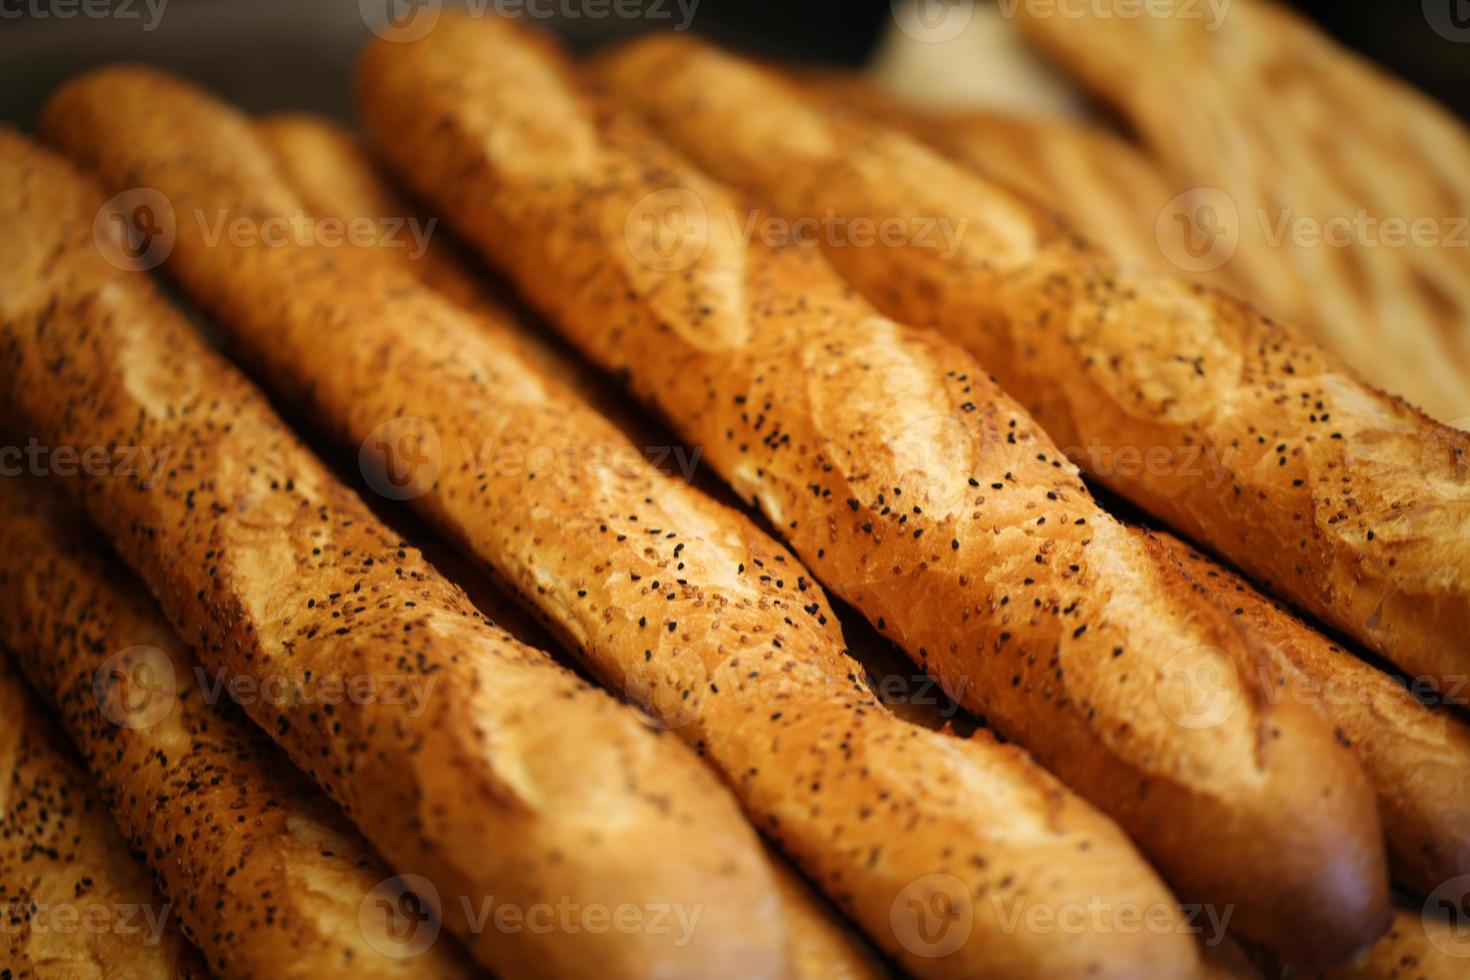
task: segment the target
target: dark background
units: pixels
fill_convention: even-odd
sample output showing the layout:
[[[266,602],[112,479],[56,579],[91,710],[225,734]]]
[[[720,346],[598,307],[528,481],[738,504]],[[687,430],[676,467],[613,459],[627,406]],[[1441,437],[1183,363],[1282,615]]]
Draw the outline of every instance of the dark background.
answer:
[[[347,81],[354,54],[367,35],[356,0],[169,0],[155,31],[144,32],[144,0],[88,0],[133,5],[142,19],[37,16],[34,9],[55,11],[57,3],[79,4],[83,0],[0,0],[0,81],[0,119],[28,127],[47,93],[61,80],[88,67],[116,60],[146,61],[183,72],[253,111],[299,106],[349,116]],[[889,0],[699,0],[692,29],[723,42],[777,57],[855,65],[862,63],[891,17]],[[1420,0],[1296,0],[1293,4],[1341,40],[1437,98],[1470,120],[1470,44],[1447,40],[1430,28]],[[581,20],[556,24],[579,47],[589,47],[601,40],[661,25],[653,21]],[[1468,0],[1428,0],[1459,7],[1470,16]]]

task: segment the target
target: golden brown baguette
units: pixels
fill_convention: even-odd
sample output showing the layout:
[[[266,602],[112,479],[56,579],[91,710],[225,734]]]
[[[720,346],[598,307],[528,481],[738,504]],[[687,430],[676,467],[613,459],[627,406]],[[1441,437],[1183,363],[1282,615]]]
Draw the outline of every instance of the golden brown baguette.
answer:
[[[240,713],[219,675],[212,675],[183,647],[141,583],[120,567],[56,486],[25,476],[0,479],[0,523],[6,528],[7,546],[0,550],[0,644],[9,649],[58,714],[68,736],[81,752],[134,852],[144,856],[188,935],[205,953],[212,971],[222,978],[323,977],[345,972],[366,978],[475,976],[453,941],[442,941],[420,953],[394,944],[385,932],[366,933],[360,914],[379,884],[393,875],[329,801],[282,758],[266,736]]]
[[[1470,198],[1470,131],[1452,113],[1346,48],[1282,4],[1265,0],[1231,0],[1218,19],[1200,17],[1193,0],[1168,0],[1154,5],[1152,16],[1113,16],[1122,0],[1081,4],[1075,17],[1042,17],[1032,4],[1020,3],[1018,27],[1095,95],[1120,113],[1180,190],[1195,191],[1185,208],[1214,207],[1218,230],[1233,247],[1214,257],[1254,304],[1303,328],[1376,385],[1403,395],[1463,429],[1470,420]],[[1426,16],[1449,18],[1452,3],[1425,4]]]
[[[631,711],[482,620],[463,595],[377,519],[303,447],[239,373],[210,352],[144,278],[106,262],[92,232],[104,195],[66,161],[9,132],[0,134],[0,214],[15,233],[0,239],[0,410],[26,435],[49,447],[145,447],[168,458],[152,470],[132,461],[74,471],[64,482],[139,574],[207,667],[280,694],[253,699],[247,711],[336,800],[397,872],[427,878],[437,891],[446,921],[485,965],[511,976],[567,976],[591,962],[613,976],[785,976],[785,939],[774,883],[756,838],[723,788],[684,746],[650,732]],[[515,928],[510,918],[479,919],[491,901],[527,917],[557,916],[552,929]],[[630,905],[647,929],[593,929],[597,919]]]
[[[1350,962],[1336,967],[1321,969],[1288,966],[1280,974],[1281,980],[1463,980],[1470,965],[1470,938],[1465,931],[1466,913],[1461,905],[1457,911],[1446,914],[1444,909],[1426,911],[1416,907],[1403,907],[1397,910],[1389,933],[1369,950]],[[1468,884],[1459,891],[1463,902],[1464,889]]]
[[[1161,910],[1164,921],[1183,927],[1168,891],[1115,825],[1059,785],[1021,752],[986,739],[964,742],[902,723],[881,708],[862,680],[823,593],[798,561],[746,519],[646,464],[613,427],[518,353],[497,318],[473,315],[431,291],[377,253],[346,249],[215,247],[183,224],[167,267],[276,387],[355,449],[395,415],[426,419],[441,446],[436,478],[411,502],[435,524],[517,588],[610,688],[625,694],[718,767],[757,823],[886,950],[928,977],[1185,974],[1195,954],[1184,936],[1086,929],[1070,935],[1007,923],[1012,902],[1051,908],[1078,901]],[[112,180],[141,179],[183,206],[267,218],[297,204],[247,120],[190,86],[157,73],[113,69],[71,83],[47,111],[48,129]],[[967,915],[938,959],[911,923],[913,904],[955,888]]]
[[[321,116],[300,112],[267,117],[256,125],[275,153],[291,185],[307,199],[313,213],[348,220],[381,218],[409,213],[356,138],[340,124]],[[780,856],[773,856],[773,867],[781,894],[790,944],[793,976],[802,980],[853,980],[886,975],[886,971],[825,901],[814,899],[809,886]],[[482,285],[483,281],[456,252],[443,248],[444,238],[433,238],[423,255],[437,259],[429,264],[402,263],[416,272],[424,283],[492,321],[482,329],[506,336],[524,321],[506,311]],[[614,400],[605,384],[587,379],[589,372],[553,350],[528,330],[522,338],[539,367],[575,388],[579,394],[598,404]],[[475,574],[466,560],[453,555],[435,556],[436,565],[448,561],[465,571],[464,577],[450,576],[463,586]],[[632,424],[619,424],[627,432]]]
[[[898,222],[915,234],[865,247],[829,247],[826,253],[851,282],[890,316],[937,330],[966,346],[1090,474],[1314,614],[1410,671],[1454,684],[1470,673],[1470,434],[1439,425],[1401,401],[1373,390],[1327,352],[1229,296],[1174,279],[1127,270],[1022,197],[944,158],[897,131],[854,117],[831,119],[797,88],[778,76],[690,39],[659,35],[608,56],[601,73],[620,95],[647,112],[663,133],[717,175],[757,191],[788,217],[833,215],[838,221]],[[957,240],[940,242],[922,236],[924,216],[948,217]]]
[[[91,783],[7,655],[0,653],[0,840],[0,971],[9,979],[63,980],[102,977],[130,980],[208,977],[201,958],[179,932],[177,909],[154,890],[142,865],[133,858]]]
[[[1263,655],[1232,616],[1190,584],[1173,558],[1116,523],[1091,500],[1077,473],[965,352],[937,336],[888,321],[841,283],[815,248],[746,243],[726,216],[746,213],[741,202],[661,147],[624,113],[594,113],[554,54],[502,21],[445,19],[422,41],[371,45],[360,68],[360,101],[376,150],[421,194],[430,195],[565,335],[662,411],[738,491],[759,507],[825,582],[990,721],[1123,823],[1187,899],[1234,907],[1233,925],[1305,955],[1342,956],[1373,939],[1387,922],[1384,858],[1370,788],[1354,761],[1310,708],[1267,704],[1254,665]],[[1253,678],[1233,694],[1231,716],[1212,726],[1181,724],[1187,691],[1156,681],[1171,661],[1217,657],[1245,666]],[[670,217],[689,222],[683,243],[658,236]]]
[[[1413,695],[1401,681],[1361,660],[1296,618],[1289,610],[1259,593],[1242,579],[1175,537],[1161,533],[1156,536],[1185,564],[1195,578],[1220,598],[1251,631],[1266,641],[1280,670],[1272,697],[1293,699],[1319,707],[1358,757],[1376,789],[1394,878],[1420,895],[1428,894],[1448,879],[1470,872],[1470,728],[1451,709],[1433,710]]]

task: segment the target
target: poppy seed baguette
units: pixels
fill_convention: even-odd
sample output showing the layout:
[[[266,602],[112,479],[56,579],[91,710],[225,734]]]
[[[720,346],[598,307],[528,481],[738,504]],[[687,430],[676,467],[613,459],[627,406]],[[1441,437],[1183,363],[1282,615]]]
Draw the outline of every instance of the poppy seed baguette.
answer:
[[[1314,615],[1415,674],[1457,685],[1470,666],[1470,434],[1440,425],[1399,399],[1372,389],[1330,353],[1230,296],[1177,279],[1127,270],[1032,203],[891,129],[858,117],[833,118],[796,87],[772,73],[683,36],[658,35],[605,57],[599,77],[656,123],[658,130],[715,175],[757,193],[783,215],[908,222],[937,214],[959,228],[958,240],[939,248],[915,234],[901,243],[825,249],[842,274],[889,316],[935,329],[969,348],[1012,395],[1099,480]]]
[[[154,890],[142,864],[133,858],[84,770],[63,746],[64,740],[5,652],[0,654],[0,852],[0,960],[6,976],[57,978],[103,976],[117,980],[177,980],[209,977],[199,954],[179,932],[176,909]],[[95,928],[99,909],[106,913],[102,929]]]
[[[188,935],[206,953],[211,970],[221,978],[318,978],[348,971],[362,978],[470,977],[477,975],[453,944],[442,942],[412,959],[385,955],[359,924],[359,910],[380,883],[394,875],[326,798],[279,755],[267,736],[240,714],[234,703],[212,704],[205,697],[212,680],[178,639],[142,584],[119,566],[96,536],[85,533],[86,519],[49,484],[28,476],[0,479],[0,523],[6,528],[7,546],[0,550],[0,640],[59,714],[63,728],[84,757],[134,852],[144,856]],[[135,678],[153,686],[134,688]]]
[[[1296,698],[1320,707],[1357,755],[1376,791],[1394,879],[1417,894],[1426,895],[1451,878],[1470,873],[1470,727],[1450,708],[1434,709],[1423,704],[1398,680],[1348,652],[1256,590],[1238,576],[1171,535],[1157,535],[1200,583],[1220,597],[1251,630],[1269,643],[1280,671],[1278,697]]]
[[[1375,938],[1388,921],[1385,861],[1371,787],[1324,721],[1302,705],[1267,703],[1255,665],[1265,655],[1225,610],[1191,584],[1173,558],[1111,519],[1091,500],[1076,470],[966,353],[940,337],[886,320],[837,278],[816,248],[744,240],[740,220],[757,213],[652,140],[626,113],[596,109],[545,44],[500,21],[445,18],[421,41],[372,43],[359,68],[359,104],[375,149],[416,192],[429,196],[568,338],[657,407],[741,494],[760,507],[819,577],[977,711],[1122,824],[1187,900],[1235,906],[1234,926],[1303,956],[1342,957]],[[1219,706],[1229,717],[1198,725],[1176,667],[1236,663],[1251,679]]]
[[[105,197],[66,161],[9,132],[0,132],[0,216],[13,233],[0,238],[0,410],[43,446],[144,447],[167,455],[156,471],[125,463],[65,479],[209,669],[266,686],[277,694],[252,698],[247,712],[336,800],[397,872],[424,876],[436,887],[447,922],[495,972],[528,977],[564,977],[593,961],[609,977],[785,977],[785,941],[774,883],[757,839],[723,788],[684,746],[650,732],[628,709],[493,626],[302,446],[244,377],[206,347],[145,277],[108,264],[92,229]],[[701,917],[684,942],[678,930],[503,929],[474,923],[490,900],[530,916],[536,907],[679,909]]]
[[[360,144],[347,129],[325,117],[297,112],[256,121],[256,129],[275,154],[291,186],[304,196],[313,214],[349,221],[402,215],[410,213]],[[591,368],[562,355],[529,331],[514,333],[524,322],[493,300],[481,277],[438,236],[429,242],[419,263],[397,249],[382,249],[431,288],[483,317],[482,329],[524,342],[524,355],[545,373],[566,383],[590,403],[600,405],[612,394],[621,402],[629,401],[619,388],[590,377]],[[790,945],[793,977],[797,980],[873,980],[887,974],[864,944],[826,902],[814,897],[808,884],[778,855],[773,855],[772,869],[781,895]]]
[[[724,775],[755,821],[886,950],[929,977],[1182,976],[1195,964],[1188,937],[1087,928],[1072,935],[1006,923],[1010,902],[1054,908],[1072,900],[1157,909],[1181,927],[1173,897],[1119,829],[1016,750],[986,739],[964,742],[899,722],[866,689],[821,589],[793,556],[740,515],[648,465],[613,426],[520,355],[505,330],[433,293],[375,250],[216,246],[183,225],[167,267],[285,398],[353,448],[395,415],[422,418],[441,446],[436,479],[412,503],[450,537],[512,584],[580,654],[589,670],[691,744]],[[166,192],[178,207],[270,217],[297,205],[247,120],[185,83],[153,72],[113,69],[73,82],[52,102],[48,129],[65,143],[115,180],[140,180]],[[969,930],[947,957],[925,956],[906,917],[945,899],[964,903]]]

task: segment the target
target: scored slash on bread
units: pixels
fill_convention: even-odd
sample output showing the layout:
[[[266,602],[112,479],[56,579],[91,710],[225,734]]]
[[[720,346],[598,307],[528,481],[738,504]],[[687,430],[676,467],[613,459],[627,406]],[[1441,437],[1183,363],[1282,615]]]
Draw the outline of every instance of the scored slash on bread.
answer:
[[[1402,682],[1341,648],[1234,574],[1179,540],[1161,532],[1155,536],[1183,563],[1195,579],[1220,598],[1250,630],[1265,640],[1278,668],[1274,697],[1300,699],[1317,707],[1329,718],[1360,761],[1376,790],[1394,879],[1418,895],[1428,895],[1448,880],[1470,872],[1470,729],[1456,712],[1444,706],[1437,710],[1422,704]]]
[[[209,669],[300,694],[245,704],[248,713],[332,796],[397,872],[426,877],[438,891],[444,919],[483,964],[506,974],[551,978],[595,961],[607,977],[787,975],[779,897],[758,841],[723,787],[683,745],[650,732],[627,708],[483,620],[464,596],[378,520],[307,451],[238,372],[210,351],[142,275],[109,265],[92,232],[105,196],[69,162],[8,131],[0,131],[1,214],[12,233],[0,238],[0,404],[6,419],[45,446],[148,447],[168,455],[156,474],[127,469],[67,477],[65,484],[151,589],[177,630]],[[559,930],[477,928],[471,919],[489,899],[531,915],[535,908],[678,910],[701,917],[693,930]],[[47,108],[48,129],[61,137],[68,122],[93,130],[74,87]],[[361,690],[365,680],[374,690],[327,706],[328,688]],[[180,195],[172,200],[182,227],[196,202]],[[385,687],[396,679],[418,681],[405,695]],[[146,126],[130,132],[151,146],[151,134]]]
[[[64,740],[10,659],[23,652],[12,647],[0,655],[0,853],[0,961],[7,977],[105,976],[137,980],[203,980],[210,975],[197,951],[179,931],[180,911],[153,888],[142,864],[133,858],[87,774],[63,745]]]
[[[1205,599],[1161,546],[1150,546],[1097,508],[1070,463],[965,352],[941,338],[888,321],[839,280],[816,249],[741,238],[738,217],[762,215],[655,142],[626,112],[583,96],[565,63],[504,21],[446,18],[423,40],[370,45],[359,72],[360,104],[374,148],[410,187],[436,204],[565,335],[654,406],[791,542],[820,578],[986,717],[1118,819],[1187,898],[1233,908],[1232,926],[1298,956],[1341,957],[1374,940],[1388,920],[1385,863],[1371,789],[1356,762],[1309,707],[1268,702],[1255,668],[1265,654],[1223,607]],[[1232,664],[1248,678],[1218,705],[1218,721],[1191,725],[1189,695],[1168,678],[1200,664]],[[782,105],[761,104],[797,154],[819,154],[824,135],[790,125]]]
[[[206,700],[212,679],[176,637],[143,585],[119,566],[96,537],[83,532],[87,519],[53,487],[31,476],[0,478],[0,519],[7,531],[7,547],[0,550],[0,645],[11,651],[60,718],[62,726],[82,754],[133,850],[146,858],[186,933],[205,952],[211,970],[220,977],[324,977],[345,970],[364,978],[467,978],[476,974],[454,945],[443,942],[412,957],[397,955],[386,935],[370,934],[360,925],[363,907],[392,872],[321,793],[282,759],[268,738],[232,704]]]
[[[932,977],[1188,976],[1197,958],[1173,897],[1119,829],[1017,750],[982,736],[963,741],[901,722],[883,709],[863,682],[825,597],[797,560],[743,517],[642,462],[617,430],[525,357],[494,318],[458,307],[376,252],[352,249],[216,247],[182,226],[167,267],[283,396],[354,448],[395,414],[423,419],[439,438],[438,476],[412,503],[451,537],[513,584],[609,687],[625,694],[716,764],[754,818],[884,949],[916,972]],[[119,68],[73,82],[50,104],[47,131],[113,181],[142,180],[193,206],[268,216],[289,212],[299,201],[249,121],[185,83],[157,73]],[[1163,917],[1165,935],[1099,928],[1064,934],[1027,925],[1027,908],[1058,909],[1091,901]],[[484,448],[517,450],[503,467]],[[603,449],[618,465],[592,463]]]

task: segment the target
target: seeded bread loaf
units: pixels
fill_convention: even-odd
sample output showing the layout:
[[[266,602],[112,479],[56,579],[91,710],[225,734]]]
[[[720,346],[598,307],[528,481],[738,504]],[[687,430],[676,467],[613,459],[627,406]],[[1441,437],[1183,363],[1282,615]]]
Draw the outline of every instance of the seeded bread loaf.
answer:
[[[608,56],[599,75],[711,173],[759,193],[786,217],[897,224],[889,238],[863,246],[826,236],[827,255],[851,283],[887,314],[961,342],[1092,476],[1332,625],[1415,674],[1454,684],[1470,672],[1470,434],[1440,425],[1397,398],[1376,391],[1326,351],[1232,297],[1177,279],[1128,270],[1029,201],[888,127],[849,116],[835,120],[786,79],[684,36],[658,35]],[[954,234],[936,240],[927,223],[947,218]]]
[[[182,225],[167,267],[281,394],[354,449],[395,416],[418,418],[439,449],[411,504],[526,597],[595,675],[692,745],[723,774],[757,824],[886,950],[916,972],[932,977],[1181,976],[1193,970],[1195,953],[1183,935],[1130,934],[1091,927],[1069,934],[1006,923],[1015,903],[1053,908],[1073,900],[1156,909],[1175,923],[1174,899],[1114,824],[1065,790],[1018,750],[983,739],[965,742],[902,723],[885,711],[864,684],[821,590],[797,560],[746,519],[647,464],[614,427],[520,355],[498,317],[476,316],[433,292],[377,253],[346,249],[214,247]],[[49,131],[115,181],[135,178],[162,190],[180,207],[251,214],[264,219],[297,205],[247,120],[192,87],[157,73],[115,69],[74,82],[51,104]],[[955,927],[931,910],[947,902],[965,917]],[[927,929],[952,945],[936,958]]]
[[[52,980],[100,976],[122,980],[166,980],[208,977],[202,961],[179,931],[177,909],[154,890],[143,866],[132,857],[85,772],[64,746],[64,740],[6,654],[0,653],[0,846],[0,970],[6,977]]]
[[[446,18],[421,41],[372,44],[360,68],[360,103],[374,147],[402,179],[433,200],[565,335],[654,406],[789,540],[817,575],[973,708],[1120,821],[1188,900],[1235,906],[1236,926],[1300,955],[1343,956],[1372,941],[1387,923],[1384,858],[1372,793],[1358,765],[1310,708],[1268,702],[1255,665],[1265,654],[1228,612],[1190,583],[1173,557],[1114,521],[1093,502],[1075,469],[966,353],[937,336],[888,321],[840,281],[816,248],[743,239],[741,221],[764,216],[654,142],[627,114],[586,101],[555,54],[504,21]],[[1216,658],[1241,667],[1252,679],[1233,693],[1229,718],[1203,726],[1192,716],[1185,667]]]
[[[1394,878],[1418,894],[1428,894],[1449,878],[1470,874],[1470,726],[1449,708],[1431,709],[1410,693],[1403,682],[1365,662],[1293,616],[1288,609],[1257,592],[1247,582],[1178,539],[1162,533],[1157,536],[1201,584],[1218,596],[1251,631],[1265,640],[1280,671],[1272,697],[1292,699],[1314,705],[1326,715],[1361,762],[1376,791]]]
[[[205,952],[211,970],[220,978],[317,978],[345,973],[370,978],[465,977],[476,975],[451,939],[413,956],[399,956],[386,933],[368,933],[361,924],[380,920],[359,915],[379,884],[393,875],[329,801],[282,757],[263,732],[239,713],[223,676],[211,674],[181,645],[142,584],[117,565],[98,536],[85,533],[86,520],[53,486],[31,477],[0,478],[0,522],[6,529],[7,547],[0,549],[0,644],[10,650],[58,714],[68,736],[81,752],[132,849],[146,859],[186,934]]]
[[[0,214],[12,232],[0,240],[0,403],[6,420],[45,447],[143,448],[167,456],[152,470],[128,456],[63,481],[148,585],[176,628],[209,668],[268,688],[275,696],[253,700],[246,710],[340,805],[396,871],[430,881],[446,919],[484,965],[508,975],[559,978],[594,962],[608,976],[785,976],[786,941],[775,885],[756,837],[718,780],[681,744],[649,731],[631,711],[484,621],[461,593],[380,522],[306,450],[237,371],[207,349],[142,275],[115,268],[102,255],[119,256],[102,220],[103,194],[66,161],[9,132],[0,137]],[[502,928],[478,919],[489,900],[529,917],[566,906],[605,917],[629,906],[641,911],[646,929],[583,929],[576,915],[550,929]],[[701,916],[691,936],[668,927],[668,912]]]

